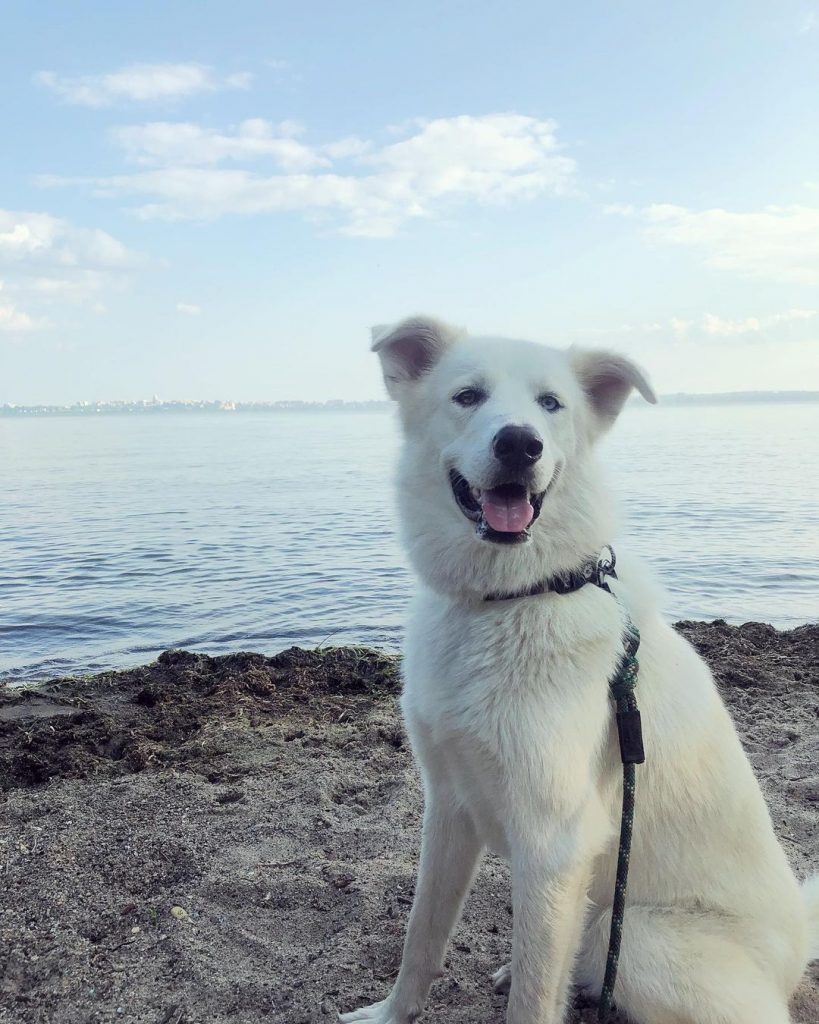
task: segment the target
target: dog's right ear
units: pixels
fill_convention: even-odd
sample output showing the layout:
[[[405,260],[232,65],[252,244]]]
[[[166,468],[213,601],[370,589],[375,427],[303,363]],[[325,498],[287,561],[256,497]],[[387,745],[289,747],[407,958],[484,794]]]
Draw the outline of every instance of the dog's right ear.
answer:
[[[432,318],[420,316],[406,319],[395,325],[380,325],[372,328],[372,349],[380,358],[384,379],[388,392],[393,399],[399,399],[407,386],[418,380],[436,363],[446,349],[461,336],[464,332]]]

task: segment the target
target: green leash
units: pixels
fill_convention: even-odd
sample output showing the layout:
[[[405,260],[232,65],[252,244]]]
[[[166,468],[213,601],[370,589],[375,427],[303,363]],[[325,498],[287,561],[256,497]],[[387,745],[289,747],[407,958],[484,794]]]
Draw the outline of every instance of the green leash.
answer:
[[[645,761],[642,737],[640,714],[634,693],[639,668],[636,656],[640,641],[639,632],[627,616],[625,648],[616,672],[609,685],[610,697],[616,701],[618,734],[623,768],[623,799],[617,869],[608,952],[603,986],[598,1009],[598,1021],[607,1022],[613,1007],[613,994],[618,968],[624,920],[625,902],[633,827],[636,783],[636,765]]]
[[[607,961],[598,1012],[598,1021],[606,1022],[613,1008],[613,995],[620,955],[634,814],[636,779],[636,765],[645,762],[640,715],[634,694],[638,673],[637,651],[640,643],[639,632],[623,607],[626,620],[624,651],[614,676],[609,682],[609,695],[616,703],[617,726],[623,769],[623,799],[618,860]],[[606,582],[607,576],[617,580],[615,552],[607,544],[608,557],[588,558],[575,569],[557,574],[523,590],[492,593],[484,597],[486,601],[512,600],[547,593],[570,594],[591,583],[619,600]]]

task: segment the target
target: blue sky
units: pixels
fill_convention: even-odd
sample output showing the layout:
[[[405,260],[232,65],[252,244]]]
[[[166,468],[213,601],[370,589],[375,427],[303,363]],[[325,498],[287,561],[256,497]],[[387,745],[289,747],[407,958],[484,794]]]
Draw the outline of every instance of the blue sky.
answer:
[[[67,402],[105,398],[374,398],[383,395],[376,362],[368,353],[368,326],[417,312],[431,312],[475,331],[621,349],[643,362],[661,392],[819,388],[819,4],[798,2],[505,4],[484,2],[296,4],[230,2],[4,4],[0,45],[3,156],[0,171],[0,403]]]

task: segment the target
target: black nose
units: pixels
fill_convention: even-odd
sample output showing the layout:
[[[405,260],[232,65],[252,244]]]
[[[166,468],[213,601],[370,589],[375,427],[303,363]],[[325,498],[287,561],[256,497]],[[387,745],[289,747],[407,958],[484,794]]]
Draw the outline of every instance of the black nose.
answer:
[[[540,459],[543,449],[543,441],[532,427],[524,427],[507,425],[496,434],[493,440],[493,451],[497,459],[506,467],[513,470],[520,471],[528,468]]]

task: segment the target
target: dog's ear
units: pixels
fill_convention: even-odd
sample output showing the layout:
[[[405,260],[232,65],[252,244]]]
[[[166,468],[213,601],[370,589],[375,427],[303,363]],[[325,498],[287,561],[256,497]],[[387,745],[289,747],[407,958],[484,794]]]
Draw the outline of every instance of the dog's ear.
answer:
[[[605,430],[614,423],[632,389],[636,388],[645,400],[654,405],[657,401],[656,396],[647,378],[638,366],[624,356],[604,350],[571,349],[570,358],[573,369],[597,418],[600,429]]]
[[[403,320],[397,324],[372,327],[372,349],[380,358],[386,387],[391,397],[397,400],[401,395],[404,387],[417,380],[435,364],[444,352],[463,332],[432,318],[419,316]]]

